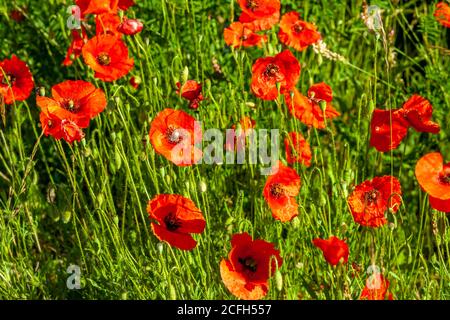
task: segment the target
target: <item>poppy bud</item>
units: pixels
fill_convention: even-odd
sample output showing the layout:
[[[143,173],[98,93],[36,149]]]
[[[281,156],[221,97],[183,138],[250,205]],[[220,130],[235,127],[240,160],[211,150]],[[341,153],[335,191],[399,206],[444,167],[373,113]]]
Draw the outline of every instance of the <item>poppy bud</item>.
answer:
[[[199,186],[200,193],[201,192],[203,193],[207,191],[207,186],[205,182],[204,181],[200,181]]]
[[[136,89],[138,89],[141,83],[141,78],[138,76],[134,76],[130,78],[130,85],[132,86]]]
[[[123,34],[128,35],[134,35],[142,31],[143,27],[143,23],[136,19],[132,19],[124,18],[123,22],[118,26],[117,30]]]
[[[327,106],[327,102],[325,100],[321,100],[319,103],[320,107],[322,111],[325,111]]]
[[[182,74],[182,82],[185,83],[188,81],[189,77],[189,70],[187,66],[186,66],[183,71]]]
[[[163,243],[159,242],[156,246],[157,250],[159,254],[162,254],[163,250]]]
[[[124,300],[128,300],[128,293],[127,292],[123,292],[121,295],[121,299]]]
[[[66,224],[70,221],[72,213],[70,212],[72,211],[65,211],[63,214],[62,219],[65,224]]]
[[[275,273],[275,277],[276,287],[278,291],[281,291],[283,286],[283,280],[282,275],[279,269],[277,269]]]
[[[169,295],[171,300],[177,300],[177,297],[175,287],[171,284],[170,283],[169,290]]]

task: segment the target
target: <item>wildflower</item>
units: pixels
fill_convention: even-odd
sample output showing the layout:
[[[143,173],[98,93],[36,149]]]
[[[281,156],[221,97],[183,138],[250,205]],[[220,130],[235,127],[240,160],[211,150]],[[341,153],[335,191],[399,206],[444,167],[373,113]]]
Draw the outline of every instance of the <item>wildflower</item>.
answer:
[[[176,85],[178,89],[176,94],[181,94],[182,97],[190,102],[188,106],[192,109],[197,109],[199,106],[199,102],[203,100],[204,99],[202,95],[202,85],[194,80],[188,80],[182,85],[178,82]]]
[[[303,51],[305,49],[309,46],[315,43],[321,39],[320,33],[318,33],[316,27],[312,24],[305,21],[301,20],[297,12],[292,11],[282,16],[280,24],[280,30],[278,36],[281,42],[286,45],[294,48],[299,51]]]
[[[401,201],[401,185],[397,178],[390,176],[384,176],[382,177],[376,177],[371,180],[365,181],[357,186],[349,197],[348,202],[349,206],[355,222],[363,226],[374,227],[379,227],[387,223],[385,213],[388,209],[393,213],[398,211]]]
[[[309,143],[305,139],[301,133],[297,132],[290,132],[284,141],[286,153],[287,162],[290,164],[296,163],[300,163],[308,167],[311,165],[312,154]]]
[[[336,266],[340,262],[347,263],[349,254],[349,250],[348,246],[345,241],[338,238],[332,235],[329,239],[323,239],[317,238],[313,240],[314,247],[315,246],[323,251],[323,254],[327,262],[333,266]]]
[[[200,234],[205,230],[206,223],[201,210],[197,208],[193,201],[180,195],[172,194],[160,194],[148,202],[147,210],[150,219],[156,221],[151,223],[151,228],[157,238],[168,243],[172,246],[184,250],[191,250],[196,247],[197,241],[193,239],[191,233],[195,233]]]
[[[195,119],[183,111],[170,109],[163,109],[154,119],[151,125],[149,136],[155,151],[174,163],[179,166],[188,166],[197,163],[202,157],[202,151],[194,146],[195,140],[195,136],[201,136],[201,128],[195,128]]]
[[[228,290],[235,296],[241,299],[250,300],[257,300],[266,296],[269,289],[269,277],[273,275],[277,269],[281,267],[283,261],[273,244],[262,240],[253,240],[248,233],[242,233],[233,235],[231,242],[232,248],[227,259],[222,259],[220,266],[220,271],[223,283]]]
[[[129,19],[125,17],[124,17],[123,21],[120,24],[117,29],[120,32],[126,35],[134,35],[141,32],[142,31],[144,26],[142,22],[136,19]]]
[[[81,30],[73,29],[71,33],[72,39],[72,40],[67,52],[65,59],[63,62],[63,66],[68,66],[72,65],[74,60],[75,60],[81,55],[83,46],[87,42],[88,38],[87,36],[84,28],[79,29]]]
[[[391,293],[388,293],[388,289],[390,284],[388,280],[384,276],[379,273],[374,273],[366,280],[366,284],[360,296],[360,300],[393,300],[393,297]]]
[[[138,89],[140,85],[142,80],[141,79],[139,76],[134,76],[130,78],[130,84],[133,88]]]
[[[239,21],[242,23],[252,24],[255,32],[258,31],[271,29],[279,21],[280,15],[280,6],[281,8],[280,0],[238,0],[239,5],[242,10],[241,16],[239,17]]]
[[[332,95],[332,91],[330,86],[322,82],[323,83],[313,84],[308,91],[308,96],[303,96],[295,87],[291,92],[285,93],[285,97],[286,103],[291,114],[305,124],[309,126],[312,126],[318,129],[322,129],[326,127],[326,119],[332,119],[339,116],[339,112],[335,110],[331,103],[333,98]]]
[[[118,0],[75,0],[76,5],[79,7],[81,12],[82,16],[89,14],[115,13],[117,12],[118,6]]]
[[[121,22],[119,17],[117,14],[111,13],[104,13],[96,16],[96,34],[97,36],[102,35],[110,35],[119,38],[123,35],[122,34],[117,30]]]
[[[6,104],[12,104],[16,101],[22,101],[27,99],[30,95],[34,87],[33,77],[27,65],[15,55],[13,54],[11,58],[0,61],[0,96],[3,96],[4,102]]]
[[[371,125],[371,130],[370,145],[375,147],[379,152],[386,152],[398,148],[398,147],[407,134],[409,126],[408,122],[404,117],[401,109],[392,110],[392,112],[388,110],[375,109],[372,116]]]
[[[281,95],[295,87],[299,79],[301,67],[299,63],[292,53],[288,50],[286,50],[273,57],[258,58],[252,68],[252,79],[251,88],[253,93],[258,97],[265,100],[274,100],[278,97],[279,91],[278,93],[277,83],[280,84]]]
[[[267,41],[267,36],[263,35],[258,35],[256,32],[255,34],[253,25],[249,24],[244,24],[240,22],[234,22],[228,27],[224,29],[224,38],[227,45],[234,48],[243,47],[260,46],[262,43]]]
[[[88,66],[95,71],[95,77],[108,82],[116,80],[128,74],[134,65],[134,60],[128,57],[128,49],[125,44],[121,40],[114,36],[108,35],[102,35],[91,38],[83,47],[82,52],[84,60]]]
[[[402,112],[404,113],[404,117],[408,120],[409,124],[418,132],[425,132],[432,133],[436,134],[440,132],[440,126],[436,123],[431,120],[432,115],[433,111],[433,107],[429,101],[419,95],[414,95],[402,106]]]
[[[439,23],[445,27],[450,28],[450,6],[444,2],[440,2],[436,4],[436,9],[434,13],[434,15],[436,19]]]
[[[266,182],[263,192],[263,196],[271,209],[273,217],[282,222],[286,222],[291,220],[298,215],[298,205],[295,198],[298,194],[300,189],[301,180],[296,171],[293,169],[283,165],[281,161],[278,161],[276,165],[272,170],[272,175],[269,176]]]

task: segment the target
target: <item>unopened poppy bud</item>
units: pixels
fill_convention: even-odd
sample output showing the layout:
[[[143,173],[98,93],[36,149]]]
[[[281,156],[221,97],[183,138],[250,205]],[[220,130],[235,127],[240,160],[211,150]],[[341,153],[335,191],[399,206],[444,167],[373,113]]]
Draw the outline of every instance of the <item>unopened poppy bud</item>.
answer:
[[[281,273],[279,269],[277,269],[275,273],[275,277],[276,287],[278,291],[281,291],[283,286],[283,278]]]
[[[327,106],[327,102],[323,100],[322,99],[319,103],[320,107],[322,111],[325,111]]]
[[[157,243],[156,247],[159,254],[162,254],[163,252],[163,244],[164,243],[161,242]]]
[[[201,192],[203,193],[207,191],[207,186],[205,182],[204,181],[200,181],[199,186],[200,193]]]
[[[142,31],[143,27],[143,23],[136,19],[132,19],[124,18],[123,22],[118,26],[117,30],[121,33],[127,35],[134,35]]]
[[[134,76],[130,78],[130,85],[136,89],[138,89],[142,81],[140,77],[138,76]]]
[[[187,82],[189,78],[189,70],[187,66],[183,69],[182,73],[181,78],[182,76],[182,82],[183,84]]]
[[[121,299],[124,300],[128,300],[128,293],[127,292],[123,292],[121,295]]]
[[[46,92],[45,87],[41,86],[37,86],[39,87],[36,87],[36,93],[37,95],[42,97],[45,96]]]
[[[114,216],[113,219],[114,224],[117,226],[119,225],[119,220],[118,216]]]
[[[72,211],[65,211],[62,216],[62,221],[66,224],[70,221],[72,213],[70,212]]]
[[[103,194],[99,193],[101,194],[98,194],[96,200],[97,198],[97,203],[98,207],[101,207],[102,206],[104,202],[104,198]]]
[[[293,227],[296,229],[298,229],[300,226],[300,221],[298,217],[294,217],[292,220],[292,222],[291,222]]]
[[[122,163],[122,159],[118,150],[116,148],[115,151],[115,162],[116,168],[118,171],[121,167]]]
[[[116,106],[119,106],[121,102],[121,100],[119,96],[115,96],[114,99],[114,103],[115,101]]]
[[[169,287],[169,292],[170,300],[177,300],[177,297],[175,288],[171,283]]]

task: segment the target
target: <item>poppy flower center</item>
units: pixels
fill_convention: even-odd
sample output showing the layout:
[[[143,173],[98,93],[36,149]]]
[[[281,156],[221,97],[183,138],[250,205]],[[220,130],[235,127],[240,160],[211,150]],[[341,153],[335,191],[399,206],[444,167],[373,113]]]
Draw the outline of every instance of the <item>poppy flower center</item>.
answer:
[[[177,129],[173,127],[169,126],[166,132],[166,137],[170,144],[177,144],[181,142],[183,139],[183,137],[180,131]]]
[[[67,99],[62,102],[62,107],[67,110],[72,112],[76,111],[79,107],[79,105],[74,102],[75,101],[71,99]]]
[[[107,66],[111,63],[111,59],[109,55],[110,54],[104,53],[106,52],[102,52],[97,56],[97,60],[100,65]]]
[[[275,183],[271,185],[270,190],[271,195],[276,198],[279,198],[284,195],[284,190],[283,186],[279,183]]]
[[[444,169],[444,170],[440,175],[439,179],[443,184],[447,184],[450,185],[450,168],[448,169]]]
[[[10,74],[7,73],[6,76],[3,76],[2,79],[1,83],[4,85],[9,85],[7,84],[13,85],[14,81],[15,83],[16,77],[14,75]]]
[[[297,33],[299,33],[303,31],[304,29],[303,25],[299,22],[296,22],[293,26],[293,30]]]
[[[164,218],[164,222],[166,226],[166,228],[170,231],[175,231],[181,227],[181,220],[177,218],[175,214],[171,212]]]
[[[273,78],[277,75],[279,71],[279,67],[277,65],[273,64],[269,64],[266,68],[264,72],[264,74],[266,77]]]
[[[250,11],[254,11],[258,8],[258,4],[256,0],[248,0],[246,5],[247,9],[252,10]]]
[[[255,260],[251,257],[247,257],[245,258],[239,258],[238,260],[241,264],[245,270],[255,273],[257,269],[257,264]]]
[[[378,197],[378,193],[380,193],[376,190],[372,190],[370,191],[365,193],[365,198],[366,202],[370,204],[376,201]]]

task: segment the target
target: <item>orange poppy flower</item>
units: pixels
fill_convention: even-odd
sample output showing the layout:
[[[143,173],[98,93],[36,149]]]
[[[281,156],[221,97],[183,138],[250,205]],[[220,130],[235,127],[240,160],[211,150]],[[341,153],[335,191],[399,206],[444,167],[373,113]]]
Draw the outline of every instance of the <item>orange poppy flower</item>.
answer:
[[[282,16],[280,24],[280,30],[278,36],[281,42],[286,45],[294,48],[299,51],[302,51],[322,38],[316,27],[312,24],[307,22],[300,19],[299,13],[292,11]]]
[[[251,88],[253,93],[258,97],[265,100],[274,100],[278,97],[279,91],[278,93],[277,82],[281,85],[280,89],[282,94],[294,87],[299,80],[301,68],[299,62],[289,50],[285,50],[274,57],[266,57],[257,59],[252,68],[252,79]]]
[[[296,163],[300,163],[308,167],[311,165],[312,154],[310,146],[301,133],[297,132],[290,132],[284,141],[286,153],[287,162],[290,164]]]
[[[443,200],[450,200],[450,163],[444,164],[442,155],[437,152],[430,153],[422,157],[416,164],[415,173],[417,179],[420,185],[431,197]]]
[[[150,219],[157,221],[151,223],[151,227],[155,235],[159,240],[167,242],[172,246],[184,250],[191,250],[196,247],[197,241],[193,239],[191,233],[195,233],[200,234],[205,230],[206,223],[201,210],[197,208],[193,201],[180,195],[172,194],[161,194],[150,200],[147,207],[147,211]]]
[[[85,63],[95,71],[95,77],[107,82],[110,82],[118,79],[128,74],[134,65],[134,60],[128,57],[128,49],[123,41],[111,35],[102,35],[91,38],[83,47],[82,52]]]
[[[180,94],[180,91],[182,97],[190,102],[189,107],[192,109],[197,109],[199,106],[199,102],[203,100],[204,99],[201,92],[202,92],[202,85],[194,80],[190,80],[186,81],[186,83],[182,85],[182,87],[178,81],[176,85],[178,89],[176,94]]]
[[[247,116],[243,116],[239,122],[238,128],[234,123],[231,127],[232,130],[231,133],[227,132],[227,134],[231,134],[230,138],[227,136],[225,148],[230,151],[241,150],[245,149],[246,143],[246,138],[252,133],[251,129],[254,129],[256,125],[256,121],[251,118]]]
[[[40,96],[36,96],[36,103],[42,110],[46,112],[47,118],[54,119],[55,116],[61,121],[66,120],[74,123],[81,128],[87,128],[91,119],[95,117],[106,108],[106,97],[103,91],[97,88],[92,84],[88,82],[80,80],[73,81],[69,80],[52,87],[52,98]],[[50,113],[53,117],[48,116]]]
[[[374,273],[366,280],[366,284],[360,296],[360,300],[393,300],[393,297],[391,293],[388,293],[388,289],[390,284],[388,280],[384,276],[379,273]]]
[[[61,120],[58,115],[50,113],[48,109],[43,109],[40,114],[40,119],[44,134],[47,136],[51,135],[57,140],[63,139],[71,144],[75,141],[80,141],[84,138],[84,134],[80,127],[74,122],[70,120],[66,119]]]
[[[30,95],[34,87],[33,77],[26,63],[13,54],[11,58],[0,61],[0,95],[3,95],[5,104],[12,104],[16,101],[22,101],[27,99]]]
[[[118,8],[118,4],[119,0],[76,0],[75,2],[78,7],[79,5],[82,16],[89,14],[99,14],[111,12],[112,13],[116,13]]]
[[[155,151],[174,163],[179,166],[189,166],[198,162],[202,159],[202,151],[195,146],[197,136],[201,140],[201,128],[195,127],[195,119],[184,111],[169,109],[165,109],[156,116],[152,122],[149,135],[150,139]]]
[[[393,214],[398,211],[401,203],[401,185],[397,178],[390,176],[384,176],[382,177],[376,177],[371,180],[365,181],[357,186],[349,197],[348,202],[349,206],[355,222],[361,225],[371,227],[379,227],[387,223],[385,213],[389,208]]]
[[[340,113],[334,109],[331,103],[332,99],[332,92],[331,87],[324,83],[319,83],[312,86],[308,91],[308,97],[304,96],[295,88],[290,92],[285,93],[285,97],[286,103],[291,114],[307,126],[312,126],[318,129],[322,129],[326,127],[326,119],[332,119],[340,115]],[[325,109],[323,110],[320,104],[321,102],[325,104]]]
[[[262,42],[267,42],[267,35],[260,35],[256,34],[253,30],[253,25],[249,24],[244,24],[240,22],[233,22],[230,26],[224,29],[224,35],[225,43],[229,46],[234,48],[243,47],[260,46]]]
[[[435,9],[434,15],[437,21],[442,25],[448,28],[450,28],[450,6],[443,2],[441,2],[436,4],[436,11]]]
[[[117,27],[117,31],[118,31],[123,34],[128,35],[134,35],[141,32],[142,31],[144,26],[142,22],[136,19],[129,19],[125,17],[124,16],[122,23]]]
[[[96,22],[96,34],[97,36],[102,35],[111,35],[120,38],[122,37],[122,33],[117,30],[119,26],[121,23],[121,21],[118,15],[113,13],[104,13],[96,16],[95,20]]]
[[[300,177],[294,169],[283,165],[281,161],[278,161],[276,166],[272,170],[272,175],[269,176],[267,180],[263,191],[263,195],[271,210],[274,218],[283,222],[286,222],[291,220],[298,215],[298,205],[295,198],[298,194],[300,189],[301,181]]]
[[[390,111],[388,110],[375,109],[371,121],[371,132],[370,145],[376,148],[380,152],[386,152],[398,148],[398,147],[407,134],[409,126],[409,122],[405,119],[403,111],[400,109],[392,110],[392,117]]]
[[[430,206],[434,209],[442,212],[449,213],[450,213],[450,199],[446,200],[442,200],[438,198],[435,198],[431,196],[429,196],[429,198]]]
[[[280,0],[238,0],[239,5],[242,10],[241,16],[239,18],[240,23],[248,23],[253,25],[255,31],[267,30],[272,28],[279,21],[280,15],[280,9],[281,5]]]
[[[349,250],[348,246],[345,241],[341,240],[334,236],[332,236],[328,239],[323,239],[317,238],[313,240],[313,245],[322,250],[324,257],[329,264],[336,266],[341,260],[343,263],[347,263],[349,254]]]
[[[440,125],[430,120],[432,116],[433,111],[433,107],[429,101],[419,95],[414,95],[402,106],[402,111],[409,123],[416,131],[421,132],[425,132],[437,134],[440,130]]]
[[[88,38],[84,28],[79,29],[81,30],[73,29],[71,34],[72,36],[72,41],[67,51],[67,53],[64,61],[63,62],[63,66],[68,66],[72,65],[74,60],[75,60],[81,55],[82,49],[85,43],[87,42]]]
[[[220,266],[220,271],[222,280],[226,288],[235,296],[241,299],[250,300],[257,300],[263,298],[267,294],[269,287],[268,278],[275,273],[277,266],[280,268],[283,261],[273,244],[262,240],[252,240],[251,236],[247,233],[233,235],[231,242],[232,248],[227,259],[222,259]]]

